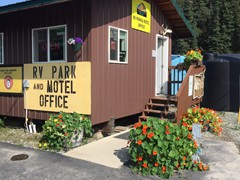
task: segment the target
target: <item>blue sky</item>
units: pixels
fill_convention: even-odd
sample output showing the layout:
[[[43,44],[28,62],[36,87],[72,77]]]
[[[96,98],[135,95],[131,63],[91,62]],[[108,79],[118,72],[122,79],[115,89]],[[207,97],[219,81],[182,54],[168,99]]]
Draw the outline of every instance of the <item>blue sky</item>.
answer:
[[[6,6],[4,5],[14,4],[20,2],[27,1],[25,0],[0,0],[0,6]]]

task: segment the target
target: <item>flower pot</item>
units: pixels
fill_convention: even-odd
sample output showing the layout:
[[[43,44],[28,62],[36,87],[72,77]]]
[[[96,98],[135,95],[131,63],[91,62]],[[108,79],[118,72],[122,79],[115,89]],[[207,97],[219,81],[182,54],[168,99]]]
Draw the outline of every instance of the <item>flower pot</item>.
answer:
[[[195,65],[193,66],[198,67],[202,65],[202,61],[194,60],[192,60],[191,63],[191,65]]]
[[[75,43],[77,44],[72,44],[72,49],[75,51],[79,51],[81,49],[82,45],[81,43]]]
[[[72,147],[76,147],[81,145],[83,138],[84,131],[82,130],[74,130],[74,132],[73,137],[72,135],[70,142],[71,140],[72,146]]]

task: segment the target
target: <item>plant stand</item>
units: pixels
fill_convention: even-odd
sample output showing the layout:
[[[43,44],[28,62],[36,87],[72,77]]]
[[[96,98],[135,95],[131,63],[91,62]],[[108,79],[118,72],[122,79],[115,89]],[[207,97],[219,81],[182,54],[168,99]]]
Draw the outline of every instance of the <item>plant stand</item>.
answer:
[[[72,148],[80,146],[82,143],[84,131],[82,130],[74,130],[74,133],[70,141],[72,142]]]
[[[198,67],[202,65],[202,61],[194,60],[192,60],[191,63],[191,65],[195,65],[193,66]]]

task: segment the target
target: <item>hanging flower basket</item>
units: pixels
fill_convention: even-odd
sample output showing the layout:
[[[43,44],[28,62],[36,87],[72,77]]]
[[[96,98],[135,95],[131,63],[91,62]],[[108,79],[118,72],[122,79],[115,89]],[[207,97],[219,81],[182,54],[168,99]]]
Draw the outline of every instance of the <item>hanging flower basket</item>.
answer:
[[[74,37],[76,38],[69,38],[67,42],[68,42],[69,46],[70,44],[72,48],[74,51],[79,51],[84,43],[82,39],[78,37]]]
[[[79,51],[81,49],[82,45],[83,44],[77,43],[79,44],[72,44],[71,46],[74,51]]]

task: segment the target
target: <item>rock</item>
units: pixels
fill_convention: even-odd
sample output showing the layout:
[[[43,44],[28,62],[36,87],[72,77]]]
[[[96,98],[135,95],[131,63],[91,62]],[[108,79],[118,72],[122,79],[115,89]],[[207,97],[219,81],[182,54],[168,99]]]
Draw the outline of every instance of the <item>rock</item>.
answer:
[[[121,132],[126,130],[130,128],[127,127],[125,126],[116,126],[114,130],[114,132]]]
[[[103,138],[103,136],[102,132],[99,131],[93,135],[93,139],[94,137],[97,141],[98,140]]]

